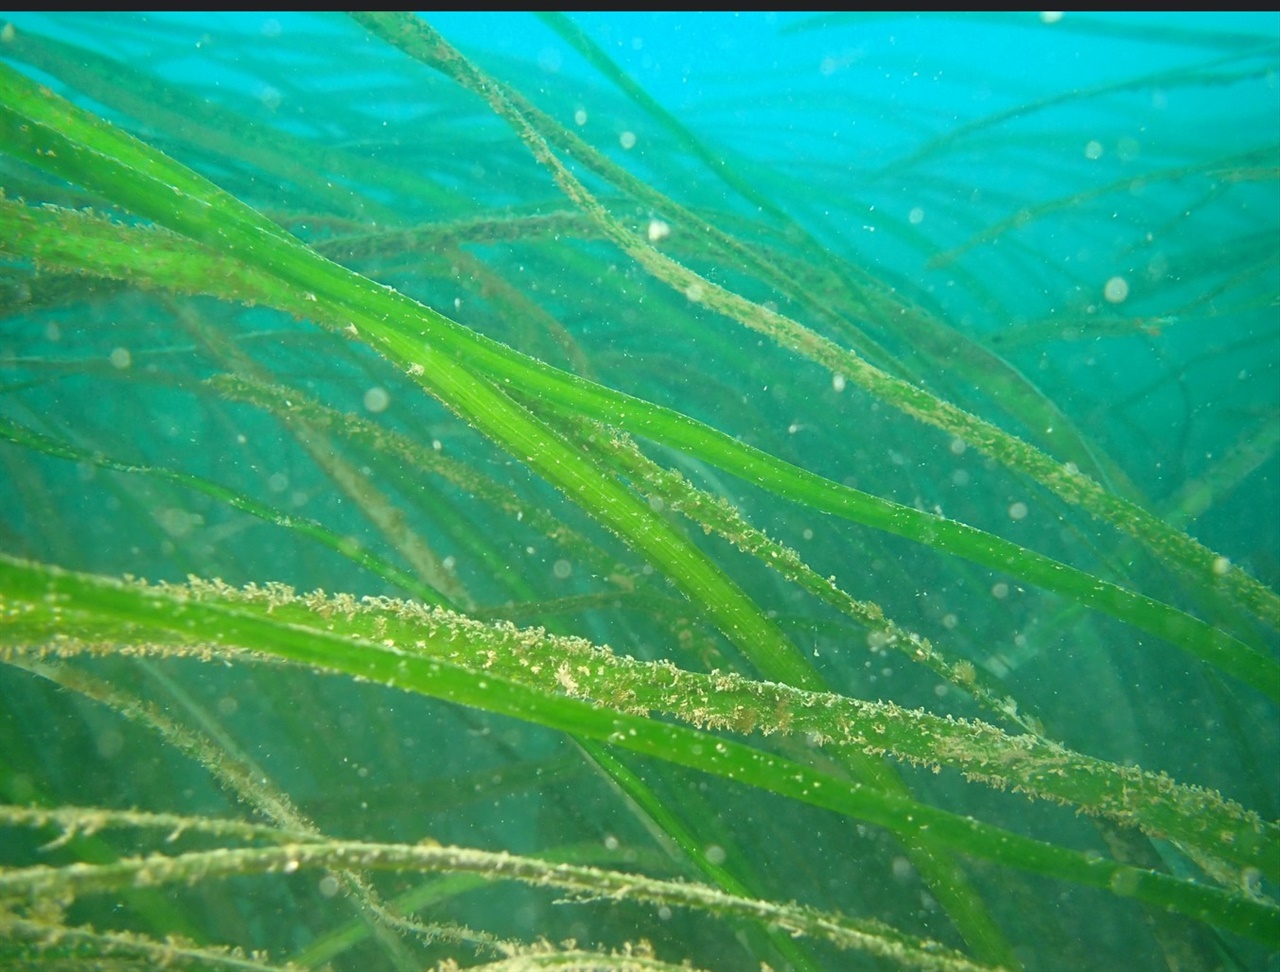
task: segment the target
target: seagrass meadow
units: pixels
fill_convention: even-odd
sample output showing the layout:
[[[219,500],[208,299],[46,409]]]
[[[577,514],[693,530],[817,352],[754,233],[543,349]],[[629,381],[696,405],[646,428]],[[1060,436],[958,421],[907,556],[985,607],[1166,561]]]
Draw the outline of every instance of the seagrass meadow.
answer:
[[[1225,15],[2,15],[0,34],[0,964],[5,969],[969,970],[1280,971],[1280,17]]]

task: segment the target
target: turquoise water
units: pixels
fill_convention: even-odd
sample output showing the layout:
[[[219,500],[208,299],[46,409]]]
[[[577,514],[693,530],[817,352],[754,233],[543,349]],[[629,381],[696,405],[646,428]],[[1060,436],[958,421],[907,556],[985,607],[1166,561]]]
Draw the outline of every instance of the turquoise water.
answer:
[[[939,518],[911,538],[826,514],[818,501],[716,463],[716,452],[568,404],[461,351],[458,361],[641,502],[642,535],[668,530],[715,574],[702,588],[548,470],[429,383],[450,345],[422,330],[426,379],[374,330],[391,307],[372,297],[359,327],[293,277],[284,297],[253,277],[254,257],[166,221],[164,201],[125,195],[95,151],[77,178],[5,129],[0,257],[0,553],[91,574],[181,583],[188,577],[437,602],[478,618],[578,636],[638,659],[787,682],[725,618],[758,617],[812,667],[813,688],[1031,731],[1088,755],[1216,791],[1272,822],[1280,815],[1280,723],[1268,686],[1187,647],[1194,635],[1152,627],[1040,580],[1023,561],[939,550],[946,522],[961,522],[1197,619],[1273,669],[1277,626],[1227,588],[1235,570],[1272,597],[1280,584],[1280,23],[1276,13],[1080,15],[449,15],[427,18],[474,65],[500,81],[577,181],[636,242],[675,262],[664,269],[625,247],[540,163],[495,106],[346,18],[294,14],[12,15],[0,41],[4,63],[206,177],[322,255],[549,366],[678,412],[822,478]],[[627,756],[631,777],[545,721],[302,668],[170,657],[199,634],[75,613],[32,622],[16,586],[8,591],[0,685],[0,802],[286,822],[263,807],[277,789],[326,837],[414,845],[421,839],[708,883],[724,863],[739,894],[877,920],[985,961],[1042,969],[1277,969],[1277,930],[1252,938],[1096,888],[962,854],[964,874],[1007,946],[976,944],[918,859],[885,828],[662,759]],[[395,868],[372,879],[382,900],[417,892],[420,923],[318,949],[360,911],[324,870],[192,882],[165,898],[121,886],[39,914],[0,902],[45,931],[0,923],[0,961],[87,965],[112,951],[101,939],[72,956],[39,937],[64,924],[267,951],[264,962],[353,969],[495,962],[493,943],[576,942],[602,953],[645,940],[660,961],[713,969],[898,967],[809,937],[792,947],[753,922],[631,900],[563,904],[554,891]],[[894,759],[914,800],[1075,851],[1118,858],[1271,905],[1275,860],[1234,871],[1171,839],[1119,838],[1076,811]],[[873,623],[738,549],[698,516],[689,484],[725,501],[814,569],[947,655],[951,677],[892,651]],[[0,819],[0,864],[13,868],[167,850],[162,841],[127,828],[41,851],[56,834]],[[907,392],[761,332],[779,315],[926,395],[905,406]],[[846,779],[855,765],[801,733],[724,734]],[[1199,573],[1136,529],[1141,509],[1208,549]],[[607,446],[619,429],[686,482],[665,493]],[[1113,517],[1061,492],[1079,471],[1127,506]],[[77,222],[38,239],[36,213],[97,213],[98,243]],[[1000,433],[1052,459],[1038,480],[996,443]],[[566,670],[547,692],[611,704]],[[93,657],[38,658],[67,635],[95,645]],[[225,763],[263,782],[240,791],[215,769]],[[198,240],[202,250],[166,250],[169,231]],[[571,967],[642,967],[598,956]],[[717,287],[751,302],[737,318]],[[730,588],[756,605],[732,616]],[[985,708],[968,671],[993,688]]]

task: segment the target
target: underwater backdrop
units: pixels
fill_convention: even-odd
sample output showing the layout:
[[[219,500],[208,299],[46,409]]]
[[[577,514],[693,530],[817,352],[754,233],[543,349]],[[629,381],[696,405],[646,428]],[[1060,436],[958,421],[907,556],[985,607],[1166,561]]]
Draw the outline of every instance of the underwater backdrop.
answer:
[[[73,969],[1142,970],[1280,969],[1280,19],[1276,14],[599,15],[10,14],[0,25],[0,967]]]

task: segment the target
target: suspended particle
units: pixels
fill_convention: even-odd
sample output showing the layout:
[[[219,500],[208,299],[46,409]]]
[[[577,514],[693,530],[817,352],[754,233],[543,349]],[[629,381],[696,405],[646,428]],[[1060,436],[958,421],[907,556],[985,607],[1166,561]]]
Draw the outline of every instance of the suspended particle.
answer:
[[[1117,275],[1109,279],[1104,286],[1104,297],[1109,303],[1116,304],[1124,302],[1129,294],[1129,283],[1122,277]]]

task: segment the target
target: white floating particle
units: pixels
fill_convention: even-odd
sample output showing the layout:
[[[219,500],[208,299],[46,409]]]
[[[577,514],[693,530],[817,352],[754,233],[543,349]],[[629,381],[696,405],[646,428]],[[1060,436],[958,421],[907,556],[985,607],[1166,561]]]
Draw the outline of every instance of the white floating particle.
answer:
[[[1129,283],[1122,277],[1117,275],[1109,279],[1104,286],[1104,297],[1109,303],[1116,304],[1124,302],[1129,294]]]

